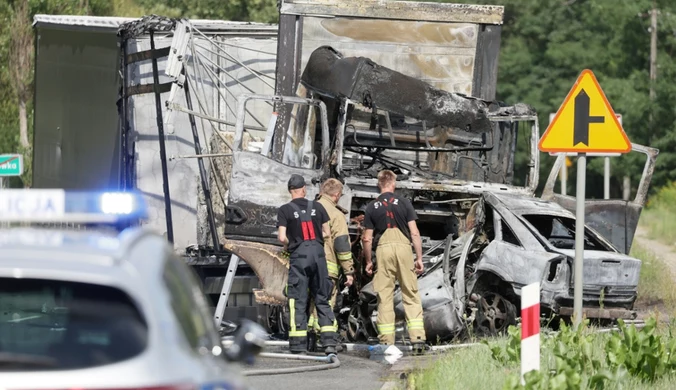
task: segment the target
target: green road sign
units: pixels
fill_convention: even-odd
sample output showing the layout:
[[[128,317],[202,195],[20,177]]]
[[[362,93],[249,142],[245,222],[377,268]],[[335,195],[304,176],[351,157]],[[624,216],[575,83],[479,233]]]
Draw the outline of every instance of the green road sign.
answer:
[[[13,176],[20,176],[23,172],[23,164],[22,155],[18,154],[2,154],[0,157],[0,177]]]

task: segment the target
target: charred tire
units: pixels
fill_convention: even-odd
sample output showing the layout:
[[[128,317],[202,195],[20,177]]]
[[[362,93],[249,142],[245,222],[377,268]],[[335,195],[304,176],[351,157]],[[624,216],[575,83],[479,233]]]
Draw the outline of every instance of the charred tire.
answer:
[[[477,288],[475,291],[480,297],[477,303],[477,311],[474,325],[477,332],[480,336],[497,336],[505,333],[510,325],[516,325],[517,310],[515,305],[510,300],[505,297],[506,294],[497,291],[493,289],[487,290]]]
[[[363,328],[362,323],[360,319],[359,312],[359,306],[356,304],[351,307],[347,320],[346,327],[346,339],[351,342],[356,342],[360,341],[360,337],[363,332]]]

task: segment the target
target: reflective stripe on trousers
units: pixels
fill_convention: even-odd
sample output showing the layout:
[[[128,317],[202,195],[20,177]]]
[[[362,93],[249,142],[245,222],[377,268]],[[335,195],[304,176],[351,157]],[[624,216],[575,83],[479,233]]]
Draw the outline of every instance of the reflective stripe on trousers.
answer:
[[[378,298],[378,312],[377,321],[379,333],[380,344],[394,344],[395,338],[395,323],[394,300],[395,284],[398,279],[401,290],[404,309],[407,321],[408,332],[412,342],[425,341],[425,336],[422,306],[417,284],[417,276],[415,272],[414,259],[410,242],[398,228],[386,230],[380,238],[376,253],[377,270],[373,280],[374,288]]]
[[[290,319],[289,339],[290,349],[297,352],[302,352],[307,349],[308,309],[309,297],[315,298],[317,310],[317,322],[319,322],[323,345],[335,345],[335,318],[328,301],[331,290],[331,282],[328,276],[323,246],[315,241],[305,241],[291,254],[287,290],[287,295],[289,299]],[[309,322],[315,322],[314,318]]]

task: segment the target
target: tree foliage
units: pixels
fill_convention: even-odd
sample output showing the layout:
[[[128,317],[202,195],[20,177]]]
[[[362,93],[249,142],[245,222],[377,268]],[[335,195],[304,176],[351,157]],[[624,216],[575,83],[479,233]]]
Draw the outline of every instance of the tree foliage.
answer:
[[[275,23],[278,19],[277,1],[273,0],[231,0],[227,1],[217,0],[138,0],[138,4],[155,13],[162,13],[169,16],[194,18],[213,19],[218,19],[238,21],[249,21]]]
[[[524,102],[534,106],[539,114],[541,134],[549,123],[549,114],[556,111],[582,70],[588,68],[593,71],[616,112],[623,114],[623,126],[632,142],[660,148],[660,154],[652,188],[657,188],[676,178],[676,156],[673,152],[676,145],[676,85],[673,81],[676,76],[676,65],[672,60],[676,44],[676,3],[668,0],[657,1],[657,7],[660,11],[658,22],[658,81],[655,85],[656,98],[652,103],[649,97],[650,83],[649,73],[650,55],[650,19],[647,15],[653,4],[652,0],[453,0],[460,3],[501,4],[506,6],[499,63],[497,98],[509,103]],[[612,159],[611,197],[620,197],[623,175],[630,174],[635,191],[642,170],[644,158],[633,152],[630,156]],[[587,181],[587,196],[599,196],[603,194],[602,159],[591,158]],[[541,185],[549,173],[554,158],[542,153]],[[569,179],[569,194],[575,182]],[[569,173],[569,178],[574,178],[574,168]]]
[[[676,101],[676,64],[672,60],[676,46],[676,1],[660,0],[655,2],[660,11],[658,22],[658,76],[655,86],[656,100],[649,99],[650,19],[647,15],[653,5],[653,0],[451,0],[457,3],[500,4],[505,5],[505,20],[503,25],[497,91],[499,99],[509,103],[524,102],[535,107],[539,113],[541,133],[546,128],[550,114],[556,111],[579,74],[585,67],[593,70],[616,112],[623,114],[623,125],[632,141],[656,147],[661,150],[652,188],[657,188],[676,179]],[[278,22],[277,0],[0,0],[0,67],[0,152],[15,152],[19,146],[17,97],[16,90],[11,88],[8,55],[13,30],[10,26],[12,11],[18,2],[28,2],[30,18],[36,13],[105,15],[137,17],[152,13],[174,17],[207,18],[241,21]],[[635,156],[612,159],[612,197],[619,197],[622,177],[630,174],[635,189],[641,173],[643,160]],[[600,195],[602,191],[602,161],[593,158],[589,165],[588,196]],[[542,154],[541,184],[548,174],[554,159]],[[574,180],[569,180],[569,193],[573,188]],[[569,177],[574,177],[574,167],[569,172]],[[517,172],[516,177],[524,177],[523,172]]]

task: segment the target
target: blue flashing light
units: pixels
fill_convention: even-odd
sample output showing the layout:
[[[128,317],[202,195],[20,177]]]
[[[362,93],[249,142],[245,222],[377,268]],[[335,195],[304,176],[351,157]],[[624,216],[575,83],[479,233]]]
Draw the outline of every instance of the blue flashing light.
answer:
[[[131,193],[109,193],[101,193],[100,202],[101,211],[106,214],[115,214],[128,215],[133,213],[134,209],[134,199]]]
[[[97,192],[67,191],[60,189],[29,189],[7,190],[0,190],[0,221],[11,222],[55,222],[78,223],[113,223],[129,221],[146,218],[147,214],[145,203],[141,195],[136,192]]]

